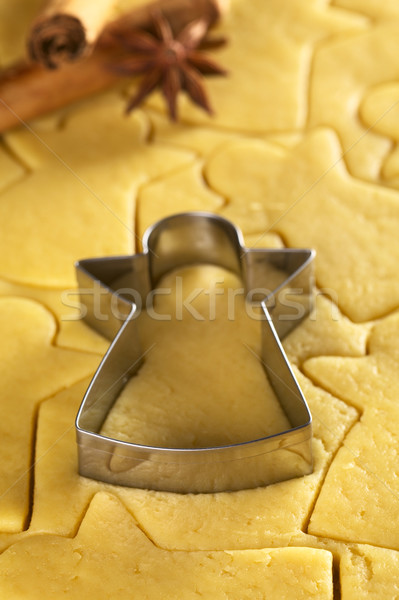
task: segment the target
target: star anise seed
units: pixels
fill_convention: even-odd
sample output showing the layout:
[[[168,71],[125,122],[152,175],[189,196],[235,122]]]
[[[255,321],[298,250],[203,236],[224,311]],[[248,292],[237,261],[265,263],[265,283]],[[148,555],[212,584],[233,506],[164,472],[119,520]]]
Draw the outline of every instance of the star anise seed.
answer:
[[[156,88],[160,88],[166,102],[171,119],[177,120],[177,98],[180,91],[184,90],[193,102],[210,114],[213,113],[202,79],[201,75],[227,75],[226,71],[201,51],[205,48],[219,47],[226,42],[223,38],[213,38],[207,37],[208,29],[208,23],[203,17],[190,23],[175,36],[168,21],[162,13],[158,11],[153,13],[152,18],[155,35],[142,31],[133,31],[129,37],[118,37],[118,41],[126,53],[126,57],[121,60],[116,64],[112,65],[112,69],[123,75],[143,75],[138,91],[130,100],[127,107],[127,113],[139,106],[147,96],[151,94]]]

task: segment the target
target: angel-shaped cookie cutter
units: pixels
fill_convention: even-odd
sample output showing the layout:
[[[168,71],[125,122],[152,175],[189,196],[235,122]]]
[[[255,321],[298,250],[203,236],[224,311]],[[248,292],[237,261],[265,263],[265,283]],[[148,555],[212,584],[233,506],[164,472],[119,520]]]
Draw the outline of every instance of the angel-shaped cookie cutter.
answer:
[[[314,251],[309,249],[249,249],[244,246],[241,232],[230,222],[214,214],[198,212],[170,216],[151,226],[143,237],[143,252],[132,256],[98,258],[81,260],[76,265],[78,283],[81,290],[81,301],[86,309],[85,321],[96,330],[113,340],[86,393],[77,416],[76,425],[80,475],[118,485],[184,493],[229,491],[257,487],[312,473],[312,421],[309,409],[279,340],[295,327],[311,309],[313,296],[313,267]],[[259,303],[262,313],[262,348],[260,361],[291,426],[285,431],[243,443],[203,448],[171,448],[147,446],[109,438],[99,433],[106,417],[128,380],[137,373],[144,359],[139,333],[140,315],[137,298],[145,300],[165,274],[180,267],[203,263],[218,265],[239,275],[247,291],[253,292],[251,301]]]

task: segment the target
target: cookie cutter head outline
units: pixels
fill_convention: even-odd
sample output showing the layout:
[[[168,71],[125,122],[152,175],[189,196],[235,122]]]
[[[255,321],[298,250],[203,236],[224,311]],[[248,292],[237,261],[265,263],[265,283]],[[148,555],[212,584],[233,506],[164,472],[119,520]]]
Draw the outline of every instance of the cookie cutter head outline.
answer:
[[[79,470],[81,475],[117,485],[185,493],[230,491],[257,487],[312,473],[312,418],[305,399],[293,373],[279,339],[295,327],[311,308],[313,296],[313,267],[314,251],[307,249],[245,249],[240,231],[230,222],[214,214],[197,212],[174,215],[157,222],[146,231],[143,240],[143,252],[132,256],[85,259],[76,263],[77,278],[81,293],[81,301],[86,309],[85,321],[95,329],[113,340],[86,393],[76,418]],[[224,446],[201,448],[169,448],[146,446],[108,438],[99,433],[105,418],[126,383],[139,369],[143,359],[139,335],[140,313],[136,298],[146,299],[165,273],[177,268],[200,263],[214,264],[235,272],[243,279],[247,292],[264,288],[271,271],[282,275],[273,290],[257,299],[262,311],[262,364],[278,399],[291,425],[291,429],[256,440]],[[302,310],[297,310],[298,304],[287,300],[292,291],[301,302]],[[133,290],[136,301],[132,300],[125,290]],[[94,305],[94,298],[100,301],[100,307]],[[115,315],[115,302],[119,313]]]

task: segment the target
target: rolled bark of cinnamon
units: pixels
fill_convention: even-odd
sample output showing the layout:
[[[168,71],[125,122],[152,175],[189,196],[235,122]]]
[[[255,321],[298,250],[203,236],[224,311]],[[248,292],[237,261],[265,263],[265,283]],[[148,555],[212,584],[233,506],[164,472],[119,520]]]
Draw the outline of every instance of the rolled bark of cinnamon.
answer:
[[[32,25],[28,39],[28,52],[31,59],[48,68],[55,68],[64,62],[75,60],[87,52],[98,36],[110,15],[114,0],[49,0],[44,9]]]
[[[0,76],[0,134],[16,126],[38,117],[103,90],[115,84],[121,77],[105,67],[108,54],[98,52],[81,60],[78,65],[73,63],[65,64],[54,70],[48,70],[40,65],[21,63],[11,68],[7,72]]]
[[[202,17],[207,19],[210,25],[214,24],[220,17],[226,6],[226,0],[160,0],[132,11],[107,25],[98,40],[91,54],[74,63],[63,64],[57,69],[50,70],[36,64],[22,63],[11,68],[0,74],[0,133],[76,101],[108,88],[124,78],[110,69],[109,65],[123,58],[125,50],[115,41],[118,35],[131,35],[134,29],[152,30],[151,16],[154,9],[161,9],[174,31],[179,31],[190,22]]]

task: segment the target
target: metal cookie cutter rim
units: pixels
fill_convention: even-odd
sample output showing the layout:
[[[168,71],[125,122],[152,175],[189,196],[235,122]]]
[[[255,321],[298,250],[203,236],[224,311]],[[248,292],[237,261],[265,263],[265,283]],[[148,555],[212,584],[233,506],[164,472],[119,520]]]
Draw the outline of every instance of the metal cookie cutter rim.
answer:
[[[109,318],[102,321],[96,318],[90,298],[81,297],[87,309],[86,321],[107,337],[115,336],[84,397],[76,419],[76,426],[80,474],[114,484],[178,492],[215,492],[255,487],[307,474],[312,471],[312,421],[309,409],[284,352],[276,328],[282,336],[299,322],[291,320],[284,321],[284,303],[276,308],[276,294],[300,279],[305,283],[305,297],[311,296],[313,282],[312,273],[313,250],[262,250],[245,248],[240,231],[229,221],[210,213],[183,213],[158,221],[146,231],[143,240],[143,252],[132,256],[82,260],[76,264],[78,281],[81,288],[92,285],[102,292],[102,310]],[[165,273],[175,268],[200,263],[216,264],[238,273],[251,289],[261,288],[267,268],[284,263],[290,274],[269,294],[260,301],[265,318],[262,324],[262,364],[292,427],[285,431],[247,442],[207,448],[167,448],[141,445],[105,437],[99,433],[105,417],[128,380],[140,367],[142,359],[137,327],[137,306],[115,290],[115,281],[126,281],[144,299]],[[124,315],[121,323],[109,308],[116,298]],[[273,322],[268,306],[279,315]]]

